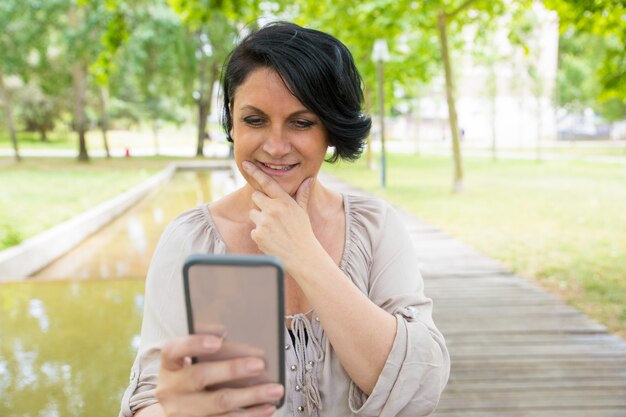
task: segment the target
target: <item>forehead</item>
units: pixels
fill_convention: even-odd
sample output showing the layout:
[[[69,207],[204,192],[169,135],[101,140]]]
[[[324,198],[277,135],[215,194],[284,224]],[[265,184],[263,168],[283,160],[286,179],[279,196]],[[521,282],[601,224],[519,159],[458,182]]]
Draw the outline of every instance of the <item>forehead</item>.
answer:
[[[262,109],[269,108],[269,109],[299,111],[307,109],[292,93],[287,87],[283,80],[277,72],[267,67],[262,67],[251,72],[240,86],[236,90],[234,94],[233,101],[235,111],[245,106],[254,106]]]

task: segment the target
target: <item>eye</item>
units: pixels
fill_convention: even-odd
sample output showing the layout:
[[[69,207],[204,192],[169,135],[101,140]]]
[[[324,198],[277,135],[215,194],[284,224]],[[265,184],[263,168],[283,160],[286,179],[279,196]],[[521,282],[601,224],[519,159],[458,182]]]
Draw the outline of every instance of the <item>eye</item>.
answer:
[[[292,122],[293,126],[294,126],[299,129],[306,129],[314,125],[316,123],[314,122],[309,120],[303,119],[297,119]]]
[[[254,127],[258,127],[263,125],[265,120],[260,117],[256,116],[249,116],[244,118],[243,117],[243,122],[250,126]]]

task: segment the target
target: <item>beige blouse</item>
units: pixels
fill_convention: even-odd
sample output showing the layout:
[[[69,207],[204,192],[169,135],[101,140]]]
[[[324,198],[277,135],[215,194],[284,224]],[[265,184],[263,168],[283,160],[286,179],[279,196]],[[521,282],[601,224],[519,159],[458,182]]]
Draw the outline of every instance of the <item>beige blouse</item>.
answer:
[[[426,416],[435,409],[449,376],[450,361],[444,339],[431,319],[432,301],[424,295],[422,278],[419,272],[415,249],[405,226],[394,209],[382,201],[369,197],[344,195],[346,239],[340,267],[353,283],[375,303],[397,318],[397,332],[392,349],[371,395],[367,396],[350,380],[324,333],[324,327],[314,314],[294,316],[291,327],[296,343],[285,331],[286,385],[285,403],[274,416],[346,417],[351,416]],[[187,334],[182,278],[182,266],[186,257],[193,253],[226,254],[227,249],[212,219],[207,206],[203,205],[182,214],[167,227],[158,244],[147,275],[144,311],[140,346],[131,370],[130,383],[123,396],[120,417],[132,416],[137,410],[157,402],[155,396],[159,364],[160,347],[165,340]]]

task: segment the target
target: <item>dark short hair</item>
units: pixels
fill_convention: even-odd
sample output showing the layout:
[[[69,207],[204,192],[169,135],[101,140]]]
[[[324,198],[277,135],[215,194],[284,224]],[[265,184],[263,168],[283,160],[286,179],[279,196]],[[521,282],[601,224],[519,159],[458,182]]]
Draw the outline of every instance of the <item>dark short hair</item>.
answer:
[[[277,72],[293,95],[308,109],[319,117],[327,132],[329,144],[336,149],[329,161],[334,162],[338,159],[355,160],[360,156],[371,127],[371,118],[362,111],[363,93],[361,85],[362,81],[350,52],[346,46],[337,39],[323,32],[306,28],[287,22],[273,22],[246,36],[228,57],[222,76],[223,111],[221,121],[229,141],[233,141],[230,133],[233,125],[232,108],[235,93],[238,87],[243,84],[250,73],[259,68],[269,68]]]

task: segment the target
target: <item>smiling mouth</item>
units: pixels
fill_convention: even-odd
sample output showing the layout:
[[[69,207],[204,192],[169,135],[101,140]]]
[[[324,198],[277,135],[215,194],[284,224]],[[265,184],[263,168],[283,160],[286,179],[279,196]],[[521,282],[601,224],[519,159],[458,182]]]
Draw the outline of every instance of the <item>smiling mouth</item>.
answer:
[[[277,171],[288,171],[290,170],[298,164],[284,165],[277,165],[264,163],[259,161],[260,164],[265,167],[272,170]]]

